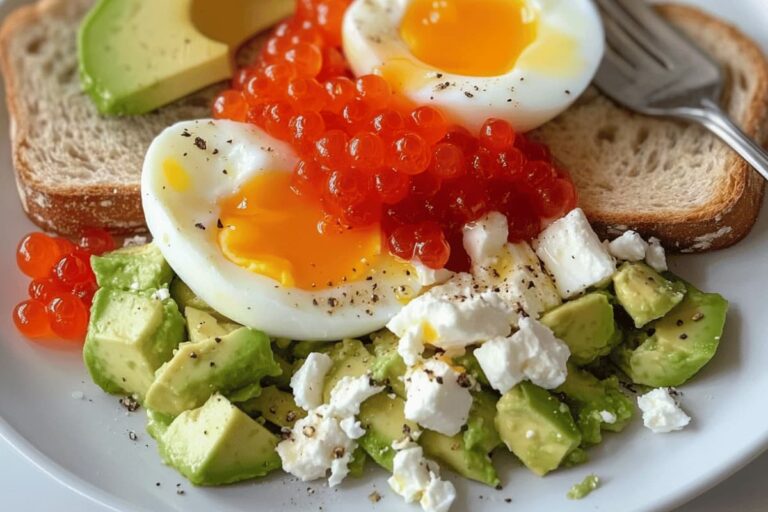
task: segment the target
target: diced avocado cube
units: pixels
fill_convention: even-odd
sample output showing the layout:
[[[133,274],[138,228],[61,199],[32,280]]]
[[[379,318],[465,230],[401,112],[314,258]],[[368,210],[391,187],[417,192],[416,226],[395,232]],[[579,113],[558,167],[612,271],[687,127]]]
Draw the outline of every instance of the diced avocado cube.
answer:
[[[596,444],[602,441],[602,430],[619,432],[627,425],[634,415],[634,401],[621,392],[618,379],[614,376],[603,380],[599,380],[589,372],[578,368],[570,362],[568,368],[568,374],[566,380],[556,391],[565,395],[565,400],[572,409],[578,426],[582,434],[583,444]]]
[[[300,419],[305,417],[307,413],[301,408],[297,406],[292,395],[273,386],[267,386],[262,389],[260,395],[247,401],[237,404],[243,411],[252,416],[260,415],[269,422],[281,428],[292,428],[295,422]]]
[[[155,290],[168,287],[173,277],[173,272],[156,245],[151,243],[146,245],[127,247],[99,256],[91,256],[91,264],[99,286],[129,291],[136,291]]]
[[[502,396],[497,405],[496,427],[503,442],[528,468],[536,474],[542,476],[558,468],[567,456],[581,444],[582,437],[567,405],[559,400],[551,393],[527,381],[519,384]]]
[[[173,300],[161,301],[146,295],[110,288],[100,288],[94,296],[89,326],[83,351],[84,361],[94,382],[108,393],[136,394],[142,401],[154,378],[155,370],[172,357],[173,351],[184,338],[184,320]]]
[[[273,356],[276,362],[281,367],[281,375],[265,377],[263,383],[277,386],[283,388],[290,388],[290,381],[294,372],[293,365],[279,353],[273,351]],[[273,343],[273,350],[276,348]]]
[[[467,449],[474,450],[488,454],[502,443],[495,426],[496,408],[496,403],[499,399],[497,394],[487,391],[482,390],[473,392],[473,402],[463,436],[464,444]]]
[[[412,432],[420,430],[417,424],[405,419],[403,399],[399,397],[391,398],[386,393],[379,393],[365,401],[361,406],[358,418],[366,432],[358,441],[360,445],[376,463],[391,472],[395,451],[392,446],[393,442],[400,440]]]
[[[333,345],[326,354],[332,359],[333,363],[325,378],[323,397],[325,403],[329,402],[331,393],[336,384],[344,377],[358,377],[367,373],[373,358],[364,345],[359,340],[347,339]]]
[[[173,421],[173,417],[159,413],[150,409],[146,409],[147,417],[147,424],[146,429],[150,436],[157,441],[161,441],[160,440],[172,422]]]
[[[356,478],[361,477],[364,472],[366,463],[368,459],[368,455],[362,447],[358,445],[355,449],[349,462],[348,465],[349,476]]]
[[[234,323],[221,321],[212,315],[202,310],[187,305],[185,313],[190,341],[196,342],[215,337],[223,337],[243,326]]]
[[[424,430],[418,441],[427,456],[434,459],[446,467],[465,477],[485,484],[492,487],[497,487],[500,483],[497,473],[487,452],[467,448],[461,433],[452,436],[448,436],[429,430]]]
[[[180,310],[186,314],[186,308],[191,307],[210,314],[214,314],[214,310],[194,293],[188,285],[176,276],[171,282],[169,290],[172,298],[176,301],[179,306]]]
[[[539,320],[553,331],[556,337],[564,341],[570,348],[572,361],[579,365],[584,365],[593,361],[597,358],[609,354],[612,348],[611,343],[615,341],[615,325],[613,308],[609,295],[601,292],[593,292],[563,304],[543,315]]]
[[[625,262],[613,277],[615,293],[619,303],[631,317],[636,327],[641,328],[651,321],[662,317],[683,300],[685,293],[685,287],[681,282],[668,280],[660,274],[644,263]]]
[[[327,353],[334,345],[333,343],[325,341],[303,340],[304,341],[295,342],[292,347],[291,354],[295,359],[305,359],[311,352],[318,352]]]
[[[241,411],[220,394],[213,394],[202,407],[184,412],[177,416],[162,435],[158,444],[161,455],[165,463],[175,468],[195,485],[223,485],[262,476],[281,467],[281,461],[275,449],[278,440],[275,435]]]
[[[243,400],[250,398],[258,394],[260,382],[263,377],[278,375],[281,370],[273,357],[269,338],[262,332],[243,327],[221,338],[213,338],[197,342],[182,343],[171,359],[157,370],[155,379],[147,393],[145,406],[156,411],[173,416],[178,415],[185,411],[201,406],[213,393],[218,392],[226,396],[232,394]],[[240,391],[244,389],[249,391],[245,394]]]
[[[405,364],[397,349],[399,341],[395,335],[389,331],[381,331],[372,336],[373,341],[372,345],[373,359],[371,366],[371,370],[372,378],[376,381],[388,385],[394,393],[401,397],[405,397],[405,386],[402,378],[405,374],[407,369]]]
[[[612,360],[637,384],[656,387],[680,386],[690,379],[710,361],[717,351],[725,324],[728,307],[728,301],[718,294],[702,292],[686,282],[687,292],[684,300],[662,318],[648,325],[644,329],[629,333],[624,343],[616,348],[611,355]]]

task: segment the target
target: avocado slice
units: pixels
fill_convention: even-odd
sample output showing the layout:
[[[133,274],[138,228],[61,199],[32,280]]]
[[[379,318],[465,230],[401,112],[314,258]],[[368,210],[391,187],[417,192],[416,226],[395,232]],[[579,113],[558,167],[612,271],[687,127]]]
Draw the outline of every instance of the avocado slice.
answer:
[[[278,375],[281,370],[273,358],[269,338],[262,332],[243,327],[221,338],[213,338],[197,342],[182,343],[171,360],[161,366],[157,371],[155,379],[146,395],[146,407],[165,414],[175,416],[183,412],[201,406],[214,392],[220,392],[225,395],[236,395],[239,400],[245,400],[257,395],[260,390],[260,382],[263,377]]]
[[[381,331],[371,336],[373,341],[371,346],[374,357],[371,366],[371,373],[372,377],[375,381],[388,385],[394,393],[401,397],[405,397],[405,384],[402,379],[406,372],[407,368],[402,358],[397,351],[399,341],[397,337],[389,331]]]
[[[427,456],[434,459],[448,468],[465,477],[485,484],[492,487],[496,487],[500,484],[500,480],[488,453],[482,450],[470,449],[466,446],[462,432],[451,437],[429,430],[424,430],[418,441]]]
[[[497,405],[496,427],[503,442],[527,467],[537,475],[542,476],[558,468],[567,456],[581,444],[582,437],[567,405],[559,400],[551,393],[526,381],[519,384],[502,396]]]
[[[223,485],[262,476],[281,467],[281,461],[275,449],[279,439],[264,427],[233,405],[222,395],[215,393],[199,408],[183,412],[173,420],[161,436],[158,444],[160,453],[165,463],[175,468],[195,485]]]
[[[501,444],[501,439],[496,429],[495,423],[496,411],[496,404],[499,398],[497,394],[483,390],[472,392],[473,400],[463,437],[464,444],[467,449],[477,451],[488,454]]]
[[[237,405],[250,416],[255,416],[260,415],[269,422],[281,428],[293,428],[296,421],[306,416],[306,411],[296,405],[293,397],[290,393],[280,390],[274,386],[267,386],[262,389],[260,395]]]
[[[704,293],[687,283],[683,283],[687,290],[685,298],[664,317],[650,324],[643,330],[639,330],[629,333],[625,342],[613,351],[611,358],[635,383],[655,387],[680,386],[690,379],[710,361],[717,351],[725,324],[729,302],[717,293]]]
[[[358,377],[367,373],[373,358],[361,341],[352,339],[347,339],[333,345],[326,354],[332,359],[333,363],[325,378],[323,394],[324,403],[329,403],[331,392],[337,383],[344,377]]]
[[[644,263],[625,262],[613,276],[614,289],[619,303],[630,316],[634,322],[635,327],[641,328],[651,321],[662,317],[683,300],[686,290],[684,284],[678,281],[670,281]]]
[[[195,342],[216,337],[223,337],[243,326],[234,323],[221,321],[212,315],[202,310],[188,306],[185,310],[187,329],[190,341]]]
[[[384,393],[379,393],[366,400],[361,406],[358,418],[366,432],[357,442],[376,463],[391,472],[395,451],[392,447],[392,443],[400,440],[411,433],[420,430],[416,423],[405,419],[404,410],[404,400],[399,397],[392,398]]]
[[[113,288],[100,288],[94,296],[88,330],[83,350],[84,362],[94,382],[108,393],[135,394],[142,402],[154,378],[155,370],[171,358],[174,350],[184,338],[184,321],[174,301],[169,299],[162,301],[145,293],[141,294]]]
[[[578,368],[573,363],[568,363],[568,375],[565,382],[559,387],[555,391],[564,395],[566,403],[571,407],[582,435],[583,444],[588,445],[598,444],[602,439],[601,430],[619,432],[628,424],[635,414],[634,401],[622,393],[620,389],[618,378],[613,376],[603,380],[599,380],[589,372]]]
[[[173,272],[156,245],[151,243],[145,245],[122,248],[100,256],[91,256],[91,264],[99,287],[105,287],[128,291],[140,291],[155,290],[168,287],[173,277]]]
[[[540,321],[551,329],[557,338],[561,339],[569,346],[571,353],[571,360],[578,365],[585,365],[602,356],[609,354],[616,340],[614,314],[611,298],[606,292],[593,292],[576,299],[567,302],[548,312],[541,317]]]

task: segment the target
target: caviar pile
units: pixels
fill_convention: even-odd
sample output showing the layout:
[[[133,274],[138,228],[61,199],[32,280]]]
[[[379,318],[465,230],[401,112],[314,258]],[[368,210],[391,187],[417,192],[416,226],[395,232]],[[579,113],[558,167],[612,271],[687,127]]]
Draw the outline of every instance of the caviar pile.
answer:
[[[515,133],[506,121],[489,118],[478,135],[448,124],[442,114],[430,106],[411,106],[391,91],[387,82],[376,74],[352,78],[340,49],[342,20],[348,0],[299,0],[296,16],[276,27],[252,66],[241,69],[233,82],[233,88],[222,93],[214,102],[214,117],[254,123],[271,135],[293,145],[301,159],[293,173],[293,191],[321,198],[327,218],[326,229],[342,229],[381,222],[391,252],[407,261],[415,257],[430,267],[464,270],[470,265],[461,243],[461,226],[495,209],[508,217],[510,242],[530,240],[540,231],[543,220],[560,217],[576,205],[576,191],[567,173],[555,166],[546,147]]]
[[[52,237],[40,232],[34,232],[23,238],[18,247],[16,256],[19,269],[32,279],[28,287],[29,298],[17,305],[13,312],[14,323],[20,332],[30,338],[56,337],[69,340],[82,340],[86,334],[91,303],[97,288],[96,278],[91,269],[90,256],[102,254],[115,249],[115,242],[106,231],[95,229],[85,230],[77,245],[64,238]]]

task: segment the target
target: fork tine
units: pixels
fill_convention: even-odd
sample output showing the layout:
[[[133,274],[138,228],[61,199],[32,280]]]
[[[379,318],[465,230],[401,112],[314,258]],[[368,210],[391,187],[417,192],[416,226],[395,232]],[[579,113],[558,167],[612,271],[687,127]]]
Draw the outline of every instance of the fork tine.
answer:
[[[604,25],[608,44],[615,53],[622,57],[624,61],[637,71],[643,71],[656,70],[663,64],[657,61],[653,56],[648,53],[646,49],[626,32],[622,26],[611,17],[607,16],[604,19]]]
[[[674,63],[671,59],[667,48],[659,44],[659,40],[656,35],[650,32],[648,26],[639,22],[634,13],[626,8],[624,0],[597,0],[604,14],[604,21],[612,20],[647,53],[661,65],[669,69],[673,67]],[[650,8],[646,5],[641,6],[636,4],[645,4],[645,0],[630,0],[634,5],[632,10],[637,11],[639,7],[647,12]],[[658,24],[660,20],[656,19],[651,21]],[[654,12],[646,13],[655,16]],[[650,18],[646,16],[646,20]]]

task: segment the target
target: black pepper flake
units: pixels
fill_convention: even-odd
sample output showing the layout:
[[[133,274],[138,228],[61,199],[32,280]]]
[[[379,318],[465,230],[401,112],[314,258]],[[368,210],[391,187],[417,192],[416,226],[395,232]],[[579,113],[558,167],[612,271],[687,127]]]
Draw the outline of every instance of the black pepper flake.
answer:
[[[303,427],[302,431],[305,436],[310,438],[314,436],[316,431],[315,427],[314,427],[310,425],[307,425]]]
[[[198,148],[202,150],[206,150],[207,148],[207,144],[205,140],[200,137],[196,137],[194,143],[194,145]]]
[[[192,134],[185,128],[181,134],[182,137],[191,137]]]
[[[137,435],[134,431],[130,430],[129,432],[128,430],[128,436],[130,440],[135,442],[136,441],[138,440],[138,436]]]
[[[276,406],[273,405],[268,408],[268,409],[271,414],[276,414],[277,411]]]
[[[471,92],[467,91],[465,91],[464,94],[467,98],[473,98],[474,96]]]
[[[655,328],[651,328],[647,330],[646,333],[648,336],[652,336],[654,335],[656,331]]]
[[[692,316],[692,321],[697,322],[703,319],[704,317],[704,315],[700,312],[698,312]]]
[[[436,376],[436,378],[435,379],[438,384],[442,385],[444,382],[443,377],[441,376]]]
[[[221,343],[222,339],[219,337],[215,337],[214,339],[216,343]]]
[[[571,93],[571,91],[567,89],[566,88],[565,93],[566,95],[570,95]]]
[[[160,482],[156,482],[156,487],[160,487],[161,485],[161,483]]]
[[[314,306],[318,306],[319,305],[317,299],[313,299],[312,302],[312,303]]]
[[[194,352],[191,352],[190,354],[190,358],[195,359],[199,356]]]
[[[329,297],[327,300],[327,302],[328,306],[332,307],[336,307],[338,305],[338,301],[337,299],[333,297]]]
[[[682,340],[686,340],[688,337],[689,336],[685,333],[681,333],[683,334],[680,334],[679,338]]]
[[[443,73],[437,73],[436,76],[436,78],[440,79],[444,76]]]
[[[230,139],[226,141],[228,144],[232,144],[234,142],[232,141],[234,140]]]
[[[197,223],[196,222],[195,227],[199,229],[204,230],[206,229],[204,225],[201,223]]]
[[[286,415],[286,420],[287,422],[291,422],[295,421],[296,417],[296,412],[294,411],[289,411]]]
[[[212,368],[216,366],[215,362],[211,361],[209,364],[210,367]]]
[[[343,447],[335,447],[333,451],[333,455],[335,459],[339,459],[345,456],[345,448]]]
[[[377,503],[381,501],[382,497],[377,491],[373,491],[370,495],[369,493],[368,499],[373,503]]]
[[[217,155],[219,152],[220,151],[216,148],[215,148],[212,153],[213,155]]]
[[[229,174],[227,173],[229,172],[225,169],[221,171],[223,172],[222,173],[225,175]]]
[[[280,436],[282,440],[287,440],[291,438],[292,434],[291,430],[287,428],[283,427],[280,432]]]
[[[181,489],[177,489],[176,493],[178,494],[176,495],[184,495],[185,493],[185,491]]]
[[[512,499],[510,498],[506,498],[503,500],[507,503],[511,503],[512,501]]]
[[[436,91],[442,91],[450,87],[450,83],[448,82],[443,82],[436,85],[435,88]]]
[[[460,387],[464,388],[468,388],[471,387],[471,382],[469,376],[465,373],[460,373],[457,378],[457,383]]]
[[[219,229],[223,229],[224,226],[221,220],[222,219],[217,219],[217,228]]]
[[[680,327],[684,325],[684,321],[682,319],[678,319],[676,322],[676,326]]]
[[[140,406],[139,402],[132,397],[127,396],[120,399],[119,402],[122,406],[130,412],[136,411]]]

